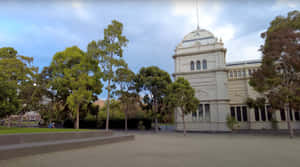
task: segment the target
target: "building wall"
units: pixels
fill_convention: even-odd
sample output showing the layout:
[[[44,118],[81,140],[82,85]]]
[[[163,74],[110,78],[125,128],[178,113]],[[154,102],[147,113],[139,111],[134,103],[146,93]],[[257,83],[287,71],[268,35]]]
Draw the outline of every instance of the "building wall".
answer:
[[[190,82],[191,86],[195,89],[196,96],[200,101],[202,105],[203,109],[203,115],[201,118],[199,110],[194,114],[185,115],[186,128],[190,131],[227,131],[229,130],[226,125],[226,117],[228,114],[229,108],[228,101],[229,101],[227,89],[227,72],[225,68],[225,54],[224,50],[217,49],[213,51],[201,53],[203,50],[199,49],[197,53],[186,56],[178,56],[174,58],[175,62],[175,74],[174,72],[175,79],[178,77],[183,77]],[[176,130],[183,130],[183,124],[181,114],[181,112],[178,108],[176,118]],[[201,61],[201,69],[198,70],[196,66],[197,61]],[[203,60],[207,60],[207,69],[203,69]],[[195,69],[191,71],[191,61],[195,62]],[[209,105],[209,112],[206,112],[205,106]]]
[[[238,121],[238,129],[271,129],[275,127],[279,129],[287,129],[286,121],[282,117],[287,114],[279,111],[272,112],[268,112],[268,104],[263,108],[248,108],[245,103],[248,97],[255,99],[262,96],[249,85],[249,79],[252,73],[258,69],[261,64],[260,60],[247,61],[231,63],[226,64],[225,60],[226,56],[226,50],[223,45],[222,41],[215,38],[211,32],[202,29],[198,29],[185,36],[182,42],[176,47],[174,57],[173,55],[175,72],[173,75],[175,78],[179,77],[183,77],[189,81],[191,85],[195,90],[196,96],[200,101],[197,112],[185,116],[186,128],[189,131],[228,131],[225,118],[229,115],[234,116]],[[175,117],[177,130],[183,130],[182,117],[181,112],[178,108]],[[300,120],[295,120],[296,116],[294,112],[292,124],[295,129],[300,129]],[[207,60],[207,69],[203,69],[203,60]],[[201,69],[197,69],[197,61],[201,61]],[[194,61],[194,70],[191,69],[191,62]],[[207,110],[204,106],[209,106]]]

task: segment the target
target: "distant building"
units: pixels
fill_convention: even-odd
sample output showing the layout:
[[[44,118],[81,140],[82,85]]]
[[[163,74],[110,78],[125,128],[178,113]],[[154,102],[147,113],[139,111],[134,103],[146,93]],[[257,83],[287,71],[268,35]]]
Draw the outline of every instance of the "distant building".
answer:
[[[174,56],[173,56],[175,67],[174,78],[183,77],[188,80],[196,92],[196,96],[200,101],[197,112],[186,116],[186,128],[190,131],[228,131],[226,124],[226,118],[228,114],[235,118],[239,123],[239,129],[270,129],[275,126],[279,129],[287,129],[286,116],[290,114],[292,121],[293,128],[300,129],[300,117],[299,112],[276,111],[272,113],[267,111],[271,108],[267,103],[264,108],[257,108],[251,109],[246,106],[245,102],[248,97],[254,98],[262,96],[252,88],[248,83],[251,74],[259,68],[261,64],[261,60],[246,61],[226,63],[226,50],[222,41],[217,39],[211,32],[203,29],[198,29],[186,35],[180,44],[176,47]],[[176,110],[176,130],[183,130],[183,124],[180,116],[181,114],[180,110]]]
[[[105,103],[105,100],[102,100],[100,99],[98,100],[93,103],[94,105],[98,105],[100,109],[101,108],[104,107]]]

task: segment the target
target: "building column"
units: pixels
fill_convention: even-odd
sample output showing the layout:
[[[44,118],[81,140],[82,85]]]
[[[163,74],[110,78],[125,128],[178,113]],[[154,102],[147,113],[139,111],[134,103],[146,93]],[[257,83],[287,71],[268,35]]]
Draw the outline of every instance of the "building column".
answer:
[[[249,121],[251,122],[250,125],[250,129],[253,129],[254,125],[256,120],[255,119],[254,108],[251,108],[249,114],[250,112],[249,116],[250,115]]]

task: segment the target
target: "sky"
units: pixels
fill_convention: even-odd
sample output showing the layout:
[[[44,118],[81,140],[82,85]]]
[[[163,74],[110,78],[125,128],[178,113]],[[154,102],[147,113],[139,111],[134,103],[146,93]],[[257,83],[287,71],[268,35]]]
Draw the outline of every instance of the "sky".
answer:
[[[129,40],[128,46],[124,49],[125,51],[124,57],[132,71],[138,72],[141,67],[146,66],[154,65],[171,73],[174,71],[174,63],[172,57],[175,48],[181,41],[186,34],[196,29],[197,25],[197,17],[196,13],[197,5],[196,0],[150,0],[146,1],[140,0],[87,0],[83,1],[77,0],[48,0],[47,2],[40,0],[0,0],[0,47],[14,47],[21,55],[33,57],[35,66],[42,68],[49,65],[55,52],[63,51],[66,47],[79,46],[82,50],[86,50],[87,44],[93,40],[101,40],[103,37],[103,31],[111,21],[115,19],[123,23],[124,27],[124,34]],[[224,1],[218,0],[198,0],[199,18],[199,24],[200,28],[207,29],[217,37],[222,39],[227,50],[226,61],[229,62],[256,59],[258,59],[262,56],[258,50],[264,41],[260,38],[260,34],[266,30],[273,19],[277,16],[281,15],[286,16],[289,11],[296,10],[300,10],[300,1],[294,0],[228,0]]]

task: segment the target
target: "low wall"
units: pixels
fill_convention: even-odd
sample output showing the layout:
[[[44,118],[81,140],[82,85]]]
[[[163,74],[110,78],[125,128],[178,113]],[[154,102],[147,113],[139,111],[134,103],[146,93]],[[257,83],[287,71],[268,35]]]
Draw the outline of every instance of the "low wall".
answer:
[[[66,150],[82,148],[91,146],[100,145],[119,142],[135,140],[133,135],[111,135],[113,136],[93,137],[80,139],[60,140],[59,141],[43,142],[33,143],[21,144],[2,146],[0,146],[0,160],[4,160],[23,156],[27,156],[45,153],[60,151],[64,151]]]
[[[0,146],[18,144],[31,143],[38,142],[57,141],[61,140],[78,139],[96,137],[107,136],[111,136],[113,132],[109,131],[96,130],[94,131],[90,131],[70,132],[59,132],[39,133],[34,133],[18,134],[14,134],[0,135]]]

